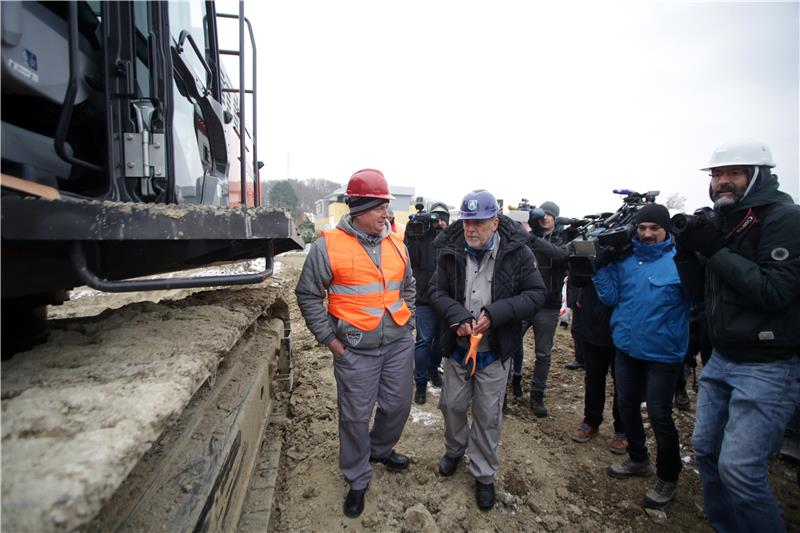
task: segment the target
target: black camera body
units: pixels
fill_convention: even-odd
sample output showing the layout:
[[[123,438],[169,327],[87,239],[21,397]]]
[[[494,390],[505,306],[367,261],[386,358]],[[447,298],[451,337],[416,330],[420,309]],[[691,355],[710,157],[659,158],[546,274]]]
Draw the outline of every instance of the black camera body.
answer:
[[[437,212],[429,213],[425,209],[422,197],[418,197],[414,208],[418,211],[409,215],[409,220],[405,228],[405,234],[410,238],[419,238],[425,235],[431,228],[433,223],[437,222],[441,218]]]
[[[643,194],[625,189],[612,191],[616,194],[624,195],[623,204],[616,212],[588,216],[572,222],[579,235],[568,244],[569,256],[568,260],[569,270],[569,275],[574,278],[591,278],[596,272],[595,262],[599,247],[612,247],[621,257],[631,245],[631,241],[636,232],[636,226],[632,223],[635,215],[643,206],[649,203],[654,203],[660,191],[649,191]]]
[[[719,228],[720,223],[718,213],[711,208],[707,207],[703,207],[695,211],[693,215],[689,215],[684,213],[680,213],[673,216],[670,221],[670,232],[675,235],[679,235],[685,232],[690,232],[708,226]]]

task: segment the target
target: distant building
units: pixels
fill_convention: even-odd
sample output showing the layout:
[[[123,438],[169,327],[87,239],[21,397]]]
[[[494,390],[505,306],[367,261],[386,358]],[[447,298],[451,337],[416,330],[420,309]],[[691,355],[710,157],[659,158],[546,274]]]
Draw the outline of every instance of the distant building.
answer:
[[[334,228],[338,223],[341,217],[349,211],[348,207],[345,202],[345,187],[342,188],[315,202],[314,211],[315,227],[317,231]],[[390,201],[390,206],[394,209],[396,222],[405,225],[410,214],[417,211],[413,208],[415,187],[395,186],[390,186],[390,192],[396,198]]]

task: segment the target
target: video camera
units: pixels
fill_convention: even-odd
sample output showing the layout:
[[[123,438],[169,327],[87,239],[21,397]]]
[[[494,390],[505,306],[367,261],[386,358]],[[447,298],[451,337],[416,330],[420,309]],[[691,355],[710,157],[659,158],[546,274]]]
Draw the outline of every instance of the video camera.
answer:
[[[640,193],[625,189],[614,189],[613,193],[623,195],[623,205],[614,213],[605,213],[587,216],[582,219],[573,220],[568,228],[577,232],[577,236],[568,244],[569,256],[569,275],[575,278],[586,277],[591,278],[596,270],[595,261],[599,247],[611,247],[621,253],[631,246],[631,240],[637,231],[632,221],[635,214],[645,205],[654,202],[660,191],[649,191],[645,193]]]
[[[542,218],[545,216],[545,211],[542,209],[530,204],[527,198],[521,198],[520,202],[517,204],[516,208],[509,208],[509,216],[516,221],[529,223]],[[556,225],[569,226],[575,219],[564,217],[556,217],[555,220]],[[524,211],[524,215],[520,214]]]
[[[690,232],[708,226],[719,228],[719,217],[716,211],[708,207],[703,207],[695,211],[693,215],[689,215],[684,213],[680,213],[673,216],[670,221],[670,232],[675,235],[679,235],[685,232]]]
[[[423,197],[417,197],[415,205],[417,212],[409,215],[409,219],[405,229],[405,235],[411,238],[417,238],[421,237],[430,230],[432,222],[437,222],[440,218],[439,214],[435,212],[431,213],[425,211],[425,207]]]

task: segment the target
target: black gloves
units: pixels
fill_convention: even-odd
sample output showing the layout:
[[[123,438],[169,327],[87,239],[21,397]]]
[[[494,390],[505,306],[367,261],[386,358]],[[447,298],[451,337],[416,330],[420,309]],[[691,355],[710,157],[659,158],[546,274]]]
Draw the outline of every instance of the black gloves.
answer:
[[[718,251],[724,247],[723,238],[721,233],[717,228],[710,224],[704,224],[697,227],[683,232],[675,237],[678,254],[683,255],[687,252],[696,251],[708,258],[712,257]]]
[[[619,260],[626,256],[631,249],[631,245],[629,244],[623,248],[619,248],[610,246],[599,246],[598,249],[595,261],[595,265],[597,269],[604,267],[611,263]]]

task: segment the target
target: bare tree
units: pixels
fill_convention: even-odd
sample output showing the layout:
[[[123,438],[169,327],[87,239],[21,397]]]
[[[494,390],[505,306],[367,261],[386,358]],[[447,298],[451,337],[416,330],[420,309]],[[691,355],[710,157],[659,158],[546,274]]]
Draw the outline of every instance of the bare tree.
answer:
[[[675,193],[666,198],[665,205],[668,209],[672,209],[680,211],[684,210],[687,198],[679,193]]]

